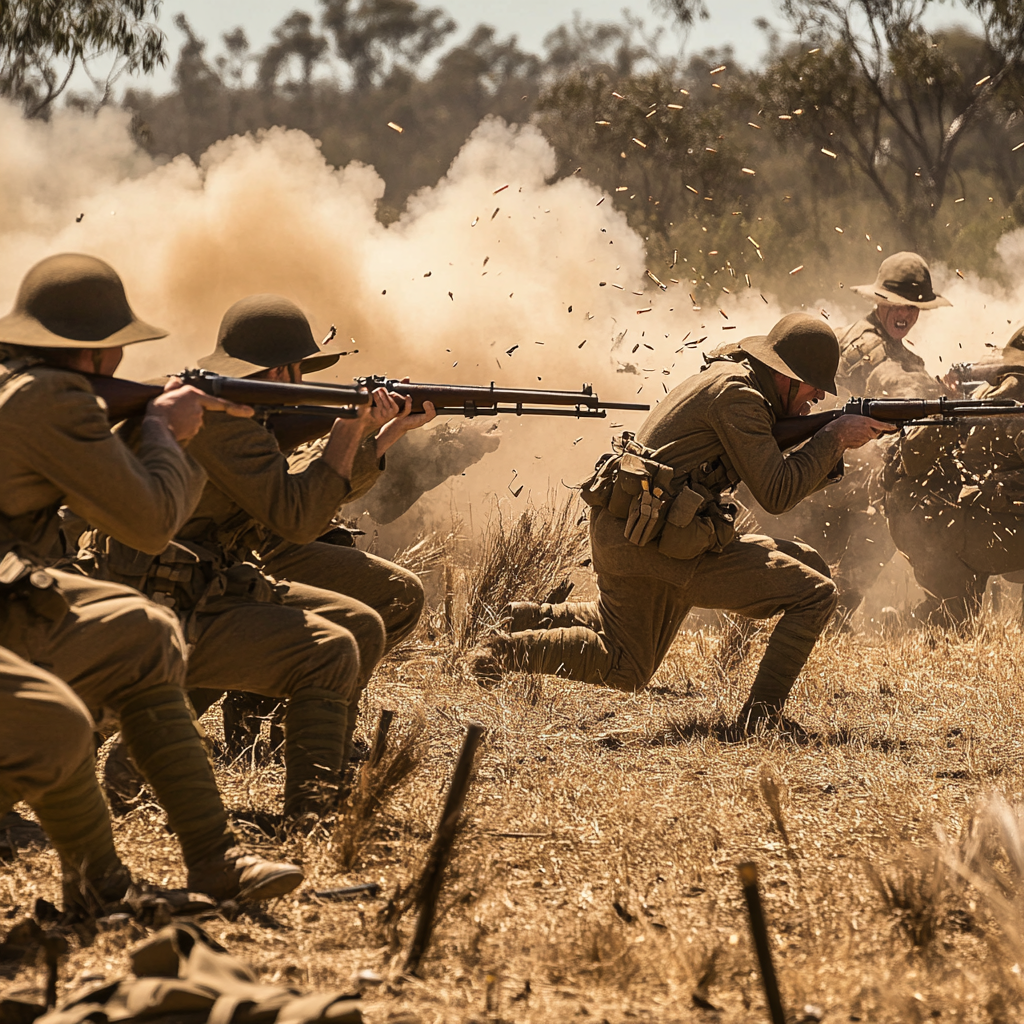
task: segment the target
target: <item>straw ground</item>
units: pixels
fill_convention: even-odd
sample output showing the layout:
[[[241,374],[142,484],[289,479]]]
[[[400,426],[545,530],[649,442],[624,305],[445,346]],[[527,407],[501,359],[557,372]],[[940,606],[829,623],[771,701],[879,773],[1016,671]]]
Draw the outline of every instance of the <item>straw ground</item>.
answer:
[[[365,811],[355,842],[346,838],[352,815],[307,835],[281,836],[285,853],[303,862],[309,880],[299,891],[258,911],[212,917],[206,925],[215,938],[256,965],[264,978],[311,988],[363,986],[370,1021],[750,1021],[767,1019],[734,866],[748,858],[758,862],[783,995],[794,1021],[1022,1021],[1024,842],[1021,823],[1024,634],[1008,619],[988,619],[964,638],[917,631],[885,637],[831,633],[815,649],[790,708],[819,738],[806,746],[769,736],[732,743],[724,729],[742,701],[767,634],[725,623],[682,633],[649,690],[628,695],[546,677],[517,676],[489,691],[465,676],[459,655],[467,642],[498,620],[496,603],[550,586],[571,570],[580,590],[588,586],[575,511],[543,510],[509,522],[493,522],[483,549],[441,544],[431,570],[437,599],[416,640],[376,672],[363,709],[361,732],[369,744],[381,708],[396,710],[391,746],[404,760],[405,780],[375,792],[368,777],[353,788]],[[435,934],[419,980],[399,977],[414,918],[410,897],[468,719],[488,727]],[[116,822],[117,840],[136,873],[171,887],[185,879],[159,810],[146,804]],[[0,875],[0,921],[29,913],[37,896],[57,898],[53,852],[23,851]],[[282,769],[244,759],[217,767],[228,802],[246,819],[279,810]],[[126,924],[68,956],[63,984],[126,969],[125,949],[140,927]],[[339,903],[318,899],[312,891],[364,881],[379,881],[383,897]],[[30,990],[44,984],[41,964],[0,975],[0,989]],[[538,558],[543,553],[563,560],[555,569]]]

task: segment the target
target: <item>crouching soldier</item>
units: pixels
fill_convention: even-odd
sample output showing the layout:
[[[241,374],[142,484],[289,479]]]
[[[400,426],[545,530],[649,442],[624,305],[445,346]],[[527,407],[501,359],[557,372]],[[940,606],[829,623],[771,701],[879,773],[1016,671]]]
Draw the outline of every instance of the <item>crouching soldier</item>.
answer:
[[[180,447],[199,430],[205,410],[251,416],[251,411],[175,383],[148,405],[135,454],[109,429],[106,408],[82,373],[111,375],[119,364],[123,346],[166,336],[164,332],[137,319],[130,308],[120,279],[109,265],[89,256],[66,254],[43,259],[23,279],[12,313],[0,320],[0,615],[0,689],[5,707],[0,716],[0,804],[20,798],[32,801],[70,872],[84,879],[103,902],[123,897],[128,878],[112,851],[106,813],[89,778],[91,762],[81,743],[83,709],[56,683],[66,681],[95,719],[116,715],[126,744],[181,842],[190,888],[220,898],[266,899],[292,890],[303,878],[300,868],[244,854],[237,846],[185,693],[184,644],[175,617],[129,588],[51,568],[60,555],[58,510],[62,504],[128,546],[159,552],[189,516],[201,492],[205,476]],[[54,747],[50,761],[36,766],[9,753],[29,743],[29,728]]]
[[[328,530],[337,507],[367,478],[372,483],[380,459],[379,438],[399,437],[415,420],[397,421],[398,405],[383,391],[353,419],[335,419],[319,457],[300,468],[291,466],[272,433],[253,419],[210,418],[190,444],[189,455],[207,471],[208,480],[192,516],[179,530],[175,542],[155,556],[131,549],[103,530],[87,531],[81,539],[80,562],[91,573],[136,587],[180,615],[191,650],[186,686],[200,715],[228,688],[284,701],[285,759],[284,818],[325,815],[334,807],[357,717],[360,695],[385,649],[388,628],[405,631],[414,627],[422,605],[422,588],[415,576],[383,560],[311,542]],[[305,315],[292,301],[276,295],[252,295],[234,304],[222,319],[216,352],[199,362],[201,368],[228,375],[298,383],[304,371],[320,369],[338,358],[320,353]],[[133,796],[137,785],[119,747],[108,761],[107,786],[124,799]],[[258,559],[269,533],[279,534],[283,557]],[[343,571],[332,570],[336,558],[345,558]]]
[[[777,323],[768,336],[752,337],[714,353],[703,371],[677,386],[642,425],[635,438],[624,434],[618,454],[606,456],[582,492],[592,507],[590,526],[592,555],[600,592],[597,604],[513,605],[509,635],[494,637],[469,655],[471,667],[482,680],[497,680],[503,667],[553,674],[633,692],[649,684],[691,607],[722,609],[757,619],[780,615],[740,716],[740,726],[783,723],[783,703],[836,606],[836,590],[824,561],[808,546],[755,535],[735,536],[732,507],[722,496],[742,480],[765,511],[779,514],[841,474],[843,451],[861,446],[891,428],[860,416],[842,416],[825,426],[799,450],[784,456],[772,435],[773,424],[781,417],[807,415],[812,404],[834,393],[840,349],[830,327],[804,314],[790,314]]]

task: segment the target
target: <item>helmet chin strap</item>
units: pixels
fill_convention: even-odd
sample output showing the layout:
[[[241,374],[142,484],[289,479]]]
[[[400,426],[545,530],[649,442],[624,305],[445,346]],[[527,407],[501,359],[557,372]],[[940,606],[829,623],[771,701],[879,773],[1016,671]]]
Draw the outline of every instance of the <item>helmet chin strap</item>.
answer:
[[[790,383],[786,410],[791,416],[794,411],[792,407],[802,382],[794,378],[790,378]]]

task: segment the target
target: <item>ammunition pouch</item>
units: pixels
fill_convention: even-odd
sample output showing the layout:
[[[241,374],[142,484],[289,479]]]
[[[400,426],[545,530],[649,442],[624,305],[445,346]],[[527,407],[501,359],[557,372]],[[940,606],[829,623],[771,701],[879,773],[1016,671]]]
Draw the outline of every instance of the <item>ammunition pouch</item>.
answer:
[[[687,560],[708,552],[720,551],[735,538],[735,506],[721,503],[718,491],[736,482],[735,475],[721,459],[702,466],[681,485],[672,485],[677,470],[657,458],[671,446],[654,451],[638,444],[629,434],[624,434],[621,443],[622,454],[608,453],[599,460],[593,474],[581,485],[581,497],[590,507],[604,508],[617,518],[625,520],[624,535],[628,541],[642,547],[657,539],[659,552],[669,557]],[[699,482],[698,477],[712,486]]]
[[[694,483],[693,487],[686,484],[673,501],[667,515],[658,545],[659,553],[679,560],[690,560],[708,552],[716,553],[724,549],[736,537],[735,520],[737,510],[735,505],[722,503],[706,488]]]
[[[155,603],[174,611],[182,621],[188,642],[194,643],[198,636],[197,617],[202,613],[218,613],[217,601],[222,598],[250,600],[259,603],[277,603],[279,598],[275,583],[251,563],[238,563],[226,567],[217,552],[192,541],[174,540],[159,555],[150,555],[127,546],[106,535],[89,530],[82,538],[82,547],[76,567],[84,574],[129,586],[139,591]]]

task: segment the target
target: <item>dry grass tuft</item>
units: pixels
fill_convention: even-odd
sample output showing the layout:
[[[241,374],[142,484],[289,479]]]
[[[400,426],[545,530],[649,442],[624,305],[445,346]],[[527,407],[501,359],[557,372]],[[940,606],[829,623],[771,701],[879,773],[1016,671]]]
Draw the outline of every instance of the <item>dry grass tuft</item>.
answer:
[[[497,508],[478,555],[463,564],[446,569],[444,598],[438,632],[444,634],[455,652],[462,652],[475,645],[484,634],[498,625],[501,611],[508,603],[518,600],[541,600],[561,585],[582,560],[586,546],[586,535],[581,519],[584,506],[573,493],[556,508],[528,508],[511,521]]]
[[[373,750],[372,754],[380,754],[379,759],[372,756],[362,763],[332,836],[335,860],[342,871],[348,872],[359,864],[362,853],[375,836],[378,825],[377,816],[397,792],[422,766],[426,756],[427,744],[426,736],[427,724],[425,715],[420,711],[405,730],[395,738],[393,733],[389,735],[390,746],[382,751]]]
[[[949,892],[949,869],[937,852],[928,854],[922,853],[910,859],[877,867],[868,860],[863,863],[864,871],[888,912],[915,949],[925,949],[933,943],[946,916],[946,903]]]

